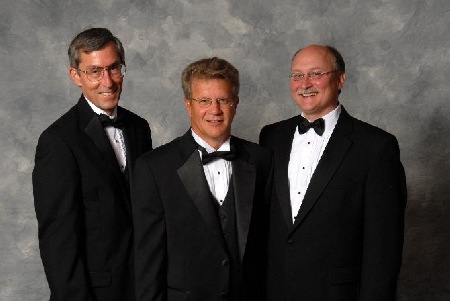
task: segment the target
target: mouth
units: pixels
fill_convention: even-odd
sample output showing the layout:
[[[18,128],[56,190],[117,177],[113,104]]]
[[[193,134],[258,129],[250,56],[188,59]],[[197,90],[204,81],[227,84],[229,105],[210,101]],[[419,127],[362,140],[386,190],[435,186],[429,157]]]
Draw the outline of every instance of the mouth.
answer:
[[[315,96],[320,92],[313,90],[301,90],[297,92],[297,95],[305,97],[311,97]]]
[[[116,93],[116,92],[114,89],[113,91],[101,92],[97,93],[105,97],[109,97],[115,95]]]
[[[213,125],[217,125],[223,123],[223,120],[207,120],[208,123]]]

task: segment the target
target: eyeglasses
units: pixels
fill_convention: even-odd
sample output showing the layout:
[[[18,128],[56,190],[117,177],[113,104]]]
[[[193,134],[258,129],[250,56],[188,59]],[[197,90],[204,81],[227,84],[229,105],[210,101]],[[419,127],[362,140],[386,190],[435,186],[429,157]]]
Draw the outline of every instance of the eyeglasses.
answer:
[[[332,73],[337,72],[337,70],[331,70],[333,71],[328,71],[324,72],[320,71],[312,71],[305,74],[301,73],[293,73],[289,75],[290,80],[299,81],[305,78],[306,77],[310,79],[315,79],[317,80],[321,78],[325,75]]]
[[[120,78],[124,77],[126,70],[126,66],[122,64],[117,63],[106,67],[91,67],[85,70],[77,69],[81,72],[85,73],[87,77],[88,80],[92,82],[97,82],[101,80],[103,78],[105,70],[109,72],[109,75],[113,78]]]
[[[194,100],[198,103],[200,107],[205,108],[206,108],[210,107],[213,101],[213,99],[209,98],[192,98],[189,100]],[[221,106],[229,105],[231,106],[234,102],[234,98],[216,98],[215,101]]]

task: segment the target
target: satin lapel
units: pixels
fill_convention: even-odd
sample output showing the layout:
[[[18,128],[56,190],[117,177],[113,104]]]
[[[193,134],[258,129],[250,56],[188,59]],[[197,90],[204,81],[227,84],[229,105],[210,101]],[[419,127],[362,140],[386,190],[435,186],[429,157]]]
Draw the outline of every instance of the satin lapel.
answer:
[[[321,158],[312,177],[300,209],[294,224],[294,229],[302,222],[314,205],[338,168],[348,152],[352,144],[351,140],[345,137],[352,131],[351,121],[348,114],[342,107],[342,111],[335,129]]]
[[[128,116],[124,118],[126,118],[125,125],[122,132],[123,132],[126,148],[126,170],[129,186],[131,187],[132,183],[133,165],[137,158],[137,151],[135,141],[136,143],[136,138],[135,127],[134,129]],[[126,114],[119,106],[118,110],[118,114]]]
[[[200,157],[195,147],[187,160],[177,171],[178,174],[185,188],[196,207],[205,221],[216,234],[221,244],[224,248],[226,247],[222,232],[221,226],[218,217],[217,211],[212,201],[209,189],[200,159]]]
[[[237,159],[232,162],[233,176],[232,174],[235,197],[236,218],[237,230],[238,246],[241,262],[242,262],[245,251],[251,218],[255,191],[256,175],[256,170],[254,165],[248,163],[248,153],[239,145],[235,145],[239,154]]]
[[[289,163],[293,137],[296,129],[297,123],[295,117],[288,120],[287,125],[282,127],[283,128],[274,147],[274,158],[277,165],[275,169],[274,176],[275,185],[278,198],[284,218],[289,229],[292,227],[292,212],[291,208],[289,187],[288,170],[288,165]]]
[[[126,187],[126,183],[124,175],[121,173],[120,168],[111,145],[106,135],[99,119],[89,106],[83,96],[78,103],[80,122],[80,127],[87,135],[99,151],[101,156],[104,160],[105,167],[110,169],[115,176],[124,187]]]

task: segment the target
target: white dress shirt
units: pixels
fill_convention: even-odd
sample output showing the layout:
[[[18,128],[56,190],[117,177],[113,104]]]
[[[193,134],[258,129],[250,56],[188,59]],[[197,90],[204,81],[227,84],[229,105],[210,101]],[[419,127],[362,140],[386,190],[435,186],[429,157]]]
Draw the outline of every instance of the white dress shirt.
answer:
[[[126,167],[126,146],[122,130],[111,126],[105,126],[104,129],[107,136],[113,149],[118,163],[121,171],[124,172]],[[117,117],[117,106],[114,110],[112,116],[111,116],[101,109],[97,107],[91,102],[86,98],[88,103],[92,109],[97,115],[104,114],[110,117],[111,119]]]
[[[232,167],[231,162],[223,159],[219,159],[202,166],[204,170],[205,176],[207,181],[211,192],[217,201],[219,205],[222,205],[225,198],[227,194],[232,173]],[[192,130],[191,130],[194,140],[201,146],[205,148],[208,153],[214,152],[216,150],[207,143],[201,138]],[[230,138],[228,138],[220,147],[217,151],[228,151],[230,150]],[[202,157],[202,153],[199,149],[200,157]]]
[[[300,208],[309,184],[312,176],[325,149],[332,133],[335,127],[341,111],[341,107],[339,104],[335,109],[323,117],[325,124],[325,130],[322,136],[319,136],[312,128],[303,134],[299,134],[297,127],[293,138],[288,169],[288,174],[292,215],[293,222],[294,222]]]

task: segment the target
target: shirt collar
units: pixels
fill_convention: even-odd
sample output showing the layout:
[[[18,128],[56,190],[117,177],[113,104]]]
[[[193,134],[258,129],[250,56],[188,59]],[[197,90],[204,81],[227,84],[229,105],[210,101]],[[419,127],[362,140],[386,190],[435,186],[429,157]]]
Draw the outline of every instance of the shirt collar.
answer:
[[[91,108],[97,115],[104,114],[110,117],[110,118],[114,118],[117,117],[117,107],[115,107],[112,115],[110,115],[103,110],[94,105],[91,101],[84,96],[87,102],[90,106]]]
[[[337,123],[339,117],[342,110],[341,104],[339,103],[337,107],[332,111],[320,118],[323,118],[325,123],[325,132],[327,132],[332,131]],[[303,112],[301,115],[303,116]]]
[[[191,129],[191,132],[193,137],[197,144],[205,148],[208,153],[214,152],[217,149],[215,149],[206,142]],[[217,151],[230,151],[230,136],[217,150]]]

